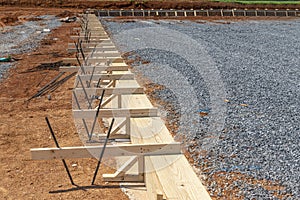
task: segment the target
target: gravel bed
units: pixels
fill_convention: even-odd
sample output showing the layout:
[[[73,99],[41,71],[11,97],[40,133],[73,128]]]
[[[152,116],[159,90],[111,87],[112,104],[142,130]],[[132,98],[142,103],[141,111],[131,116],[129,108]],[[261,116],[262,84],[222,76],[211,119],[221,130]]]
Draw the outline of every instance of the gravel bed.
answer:
[[[46,15],[37,17],[42,20],[33,21],[29,21],[17,26],[6,26],[4,30],[0,34],[0,57],[6,57],[10,55],[21,54],[31,51],[35,49],[39,46],[39,43],[49,32],[43,29],[49,29],[50,31],[61,25],[61,23],[56,16],[49,15]],[[0,63],[0,78],[3,76],[6,70],[13,66],[13,63]]]
[[[186,145],[195,160],[195,164],[203,169],[209,166],[204,172],[208,189],[214,195],[218,193],[222,197],[222,191],[229,190],[236,186],[240,191],[237,197],[241,196],[245,199],[277,199],[279,194],[285,199],[300,199],[300,100],[300,39],[300,20],[277,21],[211,22],[200,21],[196,22],[184,21],[160,20],[156,21],[152,20],[121,23],[102,20],[122,52],[135,52],[128,58],[133,58],[137,55],[150,63],[134,62],[134,69],[142,73],[156,83],[167,86],[165,90],[156,92],[158,96],[168,102],[172,102],[180,115],[178,135],[182,134],[186,136]],[[243,179],[228,187],[218,188],[211,176],[221,172],[239,172],[254,179],[271,181],[285,187],[284,189],[267,189],[257,184],[252,184]],[[208,115],[199,115],[202,111]],[[202,150],[207,152],[201,155]]]

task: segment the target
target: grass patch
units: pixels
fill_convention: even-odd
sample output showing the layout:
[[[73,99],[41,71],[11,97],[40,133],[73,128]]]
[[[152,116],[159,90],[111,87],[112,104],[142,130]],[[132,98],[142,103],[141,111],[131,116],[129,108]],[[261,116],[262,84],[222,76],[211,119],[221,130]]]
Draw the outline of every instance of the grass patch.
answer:
[[[290,4],[288,5],[295,4],[300,4],[300,1],[298,0],[286,0],[288,1],[280,0],[281,1],[272,0],[268,1],[270,0],[215,0],[213,1],[222,2],[234,3],[249,4],[265,4],[282,5],[286,5]]]

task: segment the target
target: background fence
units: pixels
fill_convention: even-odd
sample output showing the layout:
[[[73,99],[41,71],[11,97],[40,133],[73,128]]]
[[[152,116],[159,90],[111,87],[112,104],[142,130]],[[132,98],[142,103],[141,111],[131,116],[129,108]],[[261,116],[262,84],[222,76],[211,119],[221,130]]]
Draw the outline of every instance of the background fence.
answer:
[[[183,17],[206,16],[265,16],[263,17],[270,16],[275,16],[296,17],[300,17],[300,12],[298,9],[294,10],[266,10],[268,9],[262,10],[246,10],[226,9],[203,9],[199,10],[96,10],[95,14],[101,17],[111,17],[124,16],[147,17],[153,17],[157,16],[162,17]]]

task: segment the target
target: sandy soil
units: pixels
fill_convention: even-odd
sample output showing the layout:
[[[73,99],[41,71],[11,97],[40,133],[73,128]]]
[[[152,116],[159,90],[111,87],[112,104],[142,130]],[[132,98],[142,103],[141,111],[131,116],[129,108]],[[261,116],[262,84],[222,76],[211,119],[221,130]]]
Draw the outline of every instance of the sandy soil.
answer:
[[[36,93],[38,90],[56,76],[59,72],[55,69],[51,70],[38,67],[42,63],[54,63],[61,60],[64,57],[72,56],[66,53],[67,43],[70,42],[69,36],[73,27],[78,26],[75,22],[69,24],[64,24],[49,35],[41,43],[40,47],[32,52],[22,55],[15,55],[13,56],[22,59],[16,63],[16,67],[10,70],[7,78],[0,82],[0,175],[0,199],[118,199],[128,199],[126,195],[122,192],[118,184],[105,183],[101,181],[101,174],[112,172],[110,168],[103,166],[100,168],[97,181],[95,186],[89,186],[96,166],[96,160],[89,159],[71,160],[67,160],[72,175],[78,187],[72,186],[69,181],[61,161],[60,160],[42,161],[32,161],[30,157],[30,148],[41,147],[55,147],[54,143],[47,126],[44,117],[48,116],[61,146],[68,146],[83,145],[77,136],[72,117],[71,93],[74,81],[74,79],[71,79],[51,94],[51,100],[48,100],[45,96],[26,102],[26,100]],[[16,19],[21,15],[26,15],[63,14],[65,10],[61,9],[23,9],[8,8],[0,7],[1,16],[15,16],[5,18],[9,21],[2,20],[2,24],[16,24],[23,22]],[[83,12],[80,10],[68,10],[72,12]],[[57,37],[57,41],[52,39]]]

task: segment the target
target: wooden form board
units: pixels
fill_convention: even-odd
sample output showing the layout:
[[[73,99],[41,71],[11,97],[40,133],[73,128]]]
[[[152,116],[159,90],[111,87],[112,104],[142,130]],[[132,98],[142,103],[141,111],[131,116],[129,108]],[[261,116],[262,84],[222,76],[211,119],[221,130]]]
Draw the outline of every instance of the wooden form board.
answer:
[[[83,66],[83,68],[86,73],[90,73],[94,71],[94,73],[106,71],[108,72],[115,71],[128,71],[128,65],[121,63],[119,64],[121,65],[111,66],[104,66],[106,65],[98,66]],[[61,66],[59,69],[59,71],[64,72],[76,72],[81,68],[78,66]]]
[[[149,199],[157,199],[157,195],[162,194],[167,199],[196,199],[194,200],[203,199],[211,199],[203,185],[184,156],[182,155],[172,156],[166,155],[164,156],[149,156],[145,157],[145,180]],[[142,119],[136,118],[131,120],[131,139],[132,143],[136,144],[159,143],[170,143],[175,142],[163,122],[160,118],[148,118]],[[142,106],[148,106],[147,97],[145,96],[140,96],[133,101],[127,101],[130,99],[130,95],[123,97],[125,102],[128,102],[128,107],[137,105]]]
[[[126,73],[128,74],[97,74],[89,75],[91,74],[85,75],[76,75],[79,76],[82,81],[87,81],[92,80],[92,81],[101,79],[102,80],[133,80],[134,78],[134,74],[130,73]]]
[[[84,43],[95,43],[99,42],[100,44],[100,42],[108,40],[109,39],[101,38],[103,39],[99,38],[98,39],[96,38],[93,39],[89,38],[84,38],[86,39],[82,38],[81,41]]]
[[[101,52],[108,51],[115,51],[118,49],[114,46],[101,45],[103,46],[92,47],[88,47],[84,48],[83,46],[83,51],[86,52],[90,52],[95,50],[96,51],[103,51]],[[74,46],[74,48],[69,48],[68,51],[70,53],[77,52],[77,50]]]
[[[129,117],[133,118],[138,117],[138,118],[147,117],[157,117],[158,112],[157,108],[123,108],[117,109],[119,108],[114,108],[112,109],[100,109],[99,114],[99,118],[111,118],[116,117],[114,118],[121,117]],[[89,118],[93,119],[96,115],[96,110],[87,109],[83,109],[81,110],[73,110],[73,117],[79,119],[77,118],[87,119]]]
[[[90,42],[92,43],[84,42],[82,44],[82,48],[92,48],[99,47],[108,46],[112,46],[114,45],[112,41],[110,40],[104,40],[100,42]],[[69,43],[68,45],[68,49],[75,49],[76,47],[74,43]]]
[[[170,144],[141,144],[133,145],[135,144],[119,145],[107,145],[105,149],[104,157],[130,156],[141,156],[169,154],[172,155],[177,154],[181,154],[180,143],[175,143]],[[51,148],[31,148],[31,158],[34,160],[41,160],[60,159],[83,158],[95,158],[95,156],[100,155],[101,151],[103,150],[103,146],[81,146],[77,147],[73,147]]]
[[[100,27],[99,24],[100,23],[89,21],[87,28],[87,31],[90,32],[101,31],[101,33],[104,32],[106,33],[102,25]],[[74,29],[78,31],[79,31],[83,33],[85,33],[85,29],[80,28],[78,29]]]
[[[121,95],[138,94],[144,94],[144,88],[140,87],[125,87],[119,88],[116,87],[112,88],[85,88],[85,91],[88,96],[96,95],[100,96],[102,93],[104,89],[105,91],[104,96],[117,95]],[[74,91],[76,93],[84,93],[84,92],[83,88],[75,88]]]
[[[95,41],[97,42],[82,41],[82,45],[83,47],[87,47],[96,46],[100,44],[108,44],[112,45],[114,43],[110,40],[112,39],[103,39],[99,40]],[[72,46],[74,45],[75,47],[75,44],[73,43],[69,43],[68,46]]]
[[[101,52],[94,50],[93,49],[93,53],[88,53],[87,52],[86,57],[90,56],[95,57],[119,57],[122,55],[119,52],[115,50],[116,51],[107,51]],[[78,55],[81,56],[81,54]]]
[[[88,36],[88,37],[90,41],[94,40],[98,40],[109,39],[109,37],[108,36],[103,34],[104,35],[99,36],[101,35],[97,36]],[[79,35],[81,36],[75,35],[77,36],[71,36],[71,39],[83,39],[88,38],[84,35]]]
[[[88,63],[92,65],[96,63],[108,63],[106,62],[113,63],[124,63],[124,60],[120,57],[109,57],[105,58],[89,58],[87,61]],[[75,58],[65,58],[64,57],[63,62],[71,63],[69,62],[73,63],[76,62],[77,64],[77,59]],[[80,60],[83,62],[81,58]]]

